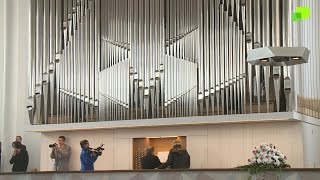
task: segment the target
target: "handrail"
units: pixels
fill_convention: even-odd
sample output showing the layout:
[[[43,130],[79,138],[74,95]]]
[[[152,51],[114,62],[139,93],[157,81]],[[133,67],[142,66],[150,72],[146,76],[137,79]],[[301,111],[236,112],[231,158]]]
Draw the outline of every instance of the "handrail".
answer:
[[[309,98],[300,96],[297,96],[297,112],[298,112],[302,114],[317,118],[320,118],[320,99],[313,98]]]
[[[224,171],[237,171],[235,172],[243,171],[247,171],[246,169],[240,168],[210,168],[208,169],[161,169],[141,170],[107,170],[87,171],[48,171],[28,172],[24,172],[14,173],[10,172],[0,173],[0,177],[2,175],[8,175],[27,174],[54,174],[79,173],[86,173],[84,174],[93,173],[122,173],[141,172],[179,172],[183,171],[194,172],[198,171],[202,172],[207,171],[215,171],[215,172],[219,171],[223,172]],[[320,173],[320,168],[287,168],[282,170],[283,171],[305,171],[303,172],[309,171],[313,171],[311,172],[319,171]]]

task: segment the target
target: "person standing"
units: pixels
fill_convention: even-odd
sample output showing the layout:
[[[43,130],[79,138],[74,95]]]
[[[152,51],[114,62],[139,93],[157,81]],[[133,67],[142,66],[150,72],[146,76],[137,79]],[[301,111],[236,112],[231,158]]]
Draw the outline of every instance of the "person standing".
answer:
[[[21,143],[22,147],[23,150],[27,151],[26,146],[22,144],[22,137],[20,136],[16,136],[16,141],[19,141]]]
[[[20,142],[18,141],[16,141],[12,143],[12,146],[14,150],[13,154],[10,160],[10,164],[13,164],[12,171],[13,172],[26,172],[28,167],[29,159],[28,152],[26,150],[22,149],[22,146]]]
[[[88,140],[82,140],[80,143],[81,148],[82,148],[81,152],[80,157],[81,166],[80,171],[93,171],[94,169],[94,164],[98,157],[98,155],[94,152],[90,151],[90,145]]]
[[[179,140],[175,140],[174,142],[173,140],[173,148],[170,150],[167,161],[163,164],[159,166],[159,169],[164,169],[168,167],[169,167],[172,169],[186,169],[190,168],[190,158],[189,154],[186,149],[181,146],[181,142]]]
[[[147,147],[146,154],[141,160],[142,169],[153,169],[158,168],[161,164],[160,160],[159,160],[158,156],[155,156],[154,153],[154,147],[149,147],[148,149]]]
[[[54,166],[54,170],[57,171],[69,171],[69,161],[71,154],[71,150],[70,146],[66,145],[65,142],[66,138],[64,136],[60,136],[58,139],[58,144],[56,144],[52,147],[52,151],[50,157],[55,160]]]

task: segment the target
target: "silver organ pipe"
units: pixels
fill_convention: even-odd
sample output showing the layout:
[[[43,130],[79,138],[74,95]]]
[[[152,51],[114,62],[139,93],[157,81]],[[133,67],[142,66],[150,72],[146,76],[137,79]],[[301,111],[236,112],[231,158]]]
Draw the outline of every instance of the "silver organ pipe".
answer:
[[[239,56],[241,67],[241,75],[240,73],[241,81],[241,103],[242,108],[241,113],[247,113],[247,105],[246,100],[247,102],[246,80],[248,76],[246,74],[246,69],[250,69],[248,68],[246,68],[246,62],[243,60],[245,59],[246,41],[245,36],[246,38],[246,33],[245,29],[247,22],[245,17],[246,13],[246,7],[245,0],[244,0],[242,1],[241,2],[241,8],[239,16],[240,20],[242,20],[239,24],[240,31],[239,34]]]
[[[51,120],[55,118],[53,115],[56,113],[56,105],[55,86],[55,72],[56,72],[55,68],[55,64],[56,50],[55,52],[56,46],[56,0],[51,0],[50,3],[50,25],[49,29],[50,33],[50,51],[49,70],[49,83],[50,87],[49,92],[49,101],[48,99],[49,105],[49,112],[48,116],[52,119]]]
[[[270,17],[270,1],[268,0],[262,0],[262,4],[265,8],[262,9],[263,13],[262,28],[263,29],[265,30],[263,34],[262,35],[262,43],[263,47],[267,47],[271,45],[270,32],[271,28]],[[265,66],[263,67],[264,73],[264,87],[266,103],[266,108],[267,112],[270,112],[270,89],[269,91],[270,83],[269,81],[270,77],[270,68],[269,66]]]
[[[253,7],[252,5],[253,1],[251,0],[246,0],[246,37],[247,47],[247,51],[250,51],[253,47],[253,42],[252,35],[253,31],[252,20],[252,11]],[[248,74],[248,81],[249,107],[249,113],[252,113],[253,109],[252,108],[253,87],[252,86],[252,74],[253,72],[252,65],[248,64],[247,72]]]
[[[272,13],[272,36],[273,34],[272,41],[272,46],[278,47],[281,45],[280,42],[281,37],[280,36],[280,0],[272,0],[272,8],[274,13]],[[276,103],[276,108],[279,113],[280,109],[280,80],[282,75],[280,66],[276,66],[274,67],[273,68],[273,75],[274,87]]]
[[[42,71],[43,69],[42,78],[42,82],[43,106],[43,115],[44,113],[43,119],[43,123],[47,124],[48,115],[47,117],[45,114],[48,114],[48,110],[49,90],[49,72],[50,52],[50,30],[49,32],[50,26],[50,2],[48,1],[44,1],[44,5],[43,28],[43,60]]]
[[[29,38],[29,47],[28,52],[29,50],[28,65],[28,85],[29,83],[28,90],[28,96],[27,107],[29,119],[31,124],[33,124],[35,120],[34,121],[35,109],[35,103],[34,99],[35,91],[35,73],[36,53],[36,22],[37,2],[36,0],[32,0],[30,1],[29,22],[30,23],[29,30],[30,33]]]
[[[43,111],[42,96],[42,72],[43,52],[43,9],[44,9],[43,5],[43,1],[39,0],[37,0],[37,6],[36,4],[37,9],[36,13],[36,50],[35,67],[36,71],[35,72],[35,96],[34,94],[35,100],[35,116],[34,123],[37,124],[42,124],[43,122],[43,116],[42,109]]]
[[[282,12],[281,16],[283,21],[282,26],[282,46],[287,47],[292,45],[291,36],[292,38],[292,25],[290,16],[292,13],[291,4],[292,6],[292,1],[287,0],[283,0],[285,1],[282,1]],[[291,67],[287,66],[288,67],[283,67],[284,75],[284,84],[283,88],[285,96],[286,102],[286,109],[287,111],[291,111],[292,109],[291,102],[292,104],[292,89],[293,85],[291,75]]]
[[[260,34],[261,28],[261,20],[260,22],[261,17],[260,6],[261,0],[255,0],[253,1],[254,7],[254,18],[253,37],[254,41],[253,48],[260,48],[261,46],[261,32]],[[253,87],[254,89],[254,97],[258,107],[258,112],[262,111],[261,110],[260,93],[260,66],[256,65],[254,71],[255,69],[255,75],[254,82],[255,86]]]
[[[31,0],[30,19],[30,39],[28,75],[28,110],[31,124],[76,123],[95,121],[108,121],[179,117],[203,115],[240,114],[248,113],[282,111],[285,104],[290,111],[291,69],[287,68],[252,66],[246,63],[246,52],[253,48],[265,46],[291,46],[291,37],[280,34],[280,29],[290,32],[289,22],[285,21],[291,8],[290,1],[241,0],[107,0]],[[280,96],[284,91],[287,96],[284,102]],[[273,15],[269,13],[271,7],[274,11]],[[272,108],[275,101],[276,109]],[[281,26],[280,21],[286,22]],[[273,83],[268,79],[273,78]]]

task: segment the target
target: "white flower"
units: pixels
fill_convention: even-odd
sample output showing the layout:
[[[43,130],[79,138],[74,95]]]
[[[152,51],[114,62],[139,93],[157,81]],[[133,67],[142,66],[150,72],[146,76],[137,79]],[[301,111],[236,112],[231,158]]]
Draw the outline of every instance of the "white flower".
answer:
[[[274,165],[279,166],[280,165],[280,161],[279,160],[275,160],[274,163]]]
[[[253,151],[252,150],[253,155],[251,159],[249,159],[249,163],[252,164],[256,164],[254,163],[261,164],[273,164],[280,167],[281,163],[285,163],[285,161],[287,158],[284,154],[277,150],[273,144],[271,144],[263,143],[256,147],[255,147]]]
[[[270,143],[269,145],[272,149],[273,148],[273,144]]]
[[[263,163],[269,163],[269,159],[267,158],[263,158],[262,162],[263,160]]]
[[[252,158],[250,161],[250,164],[255,164],[257,162],[256,158]]]
[[[279,166],[280,164],[279,158],[281,157],[277,156],[273,156],[274,162],[275,160],[274,165],[275,165]]]
[[[268,147],[267,145],[266,150],[270,151],[272,149],[269,145]]]
[[[284,154],[280,153],[279,155],[283,160],[284,158]]]
[[[260,165],[262,161],[259,157],[257,160],[258,165],[259,163]]]

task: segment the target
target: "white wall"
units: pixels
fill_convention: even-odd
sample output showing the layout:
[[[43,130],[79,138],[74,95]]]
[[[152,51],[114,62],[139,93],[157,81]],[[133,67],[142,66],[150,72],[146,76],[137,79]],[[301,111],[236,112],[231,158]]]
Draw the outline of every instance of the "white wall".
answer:
[[[296,119],[299,119],[304,122],[302,127],[303,129],[303,143],[304,151],[303,149],[304,155],[304,167],[309,168],[319,168],[320,166],[320,123],[319,119],[315,118],[305,115],[297,113],[294,114],[294,115]]]
[[[0,0],[0,142],[4,141],[3,140],[3,133],[2,126],[3,128],[4,110],[4,71],[4,25],[3,27],[4,21],[4,12],[5,14],[4,7],[4,0]],[[1,168],[1,161],[0,163],[0,170]]]
[[[320,136],[320,128],[316,126],[309,124],[305,124],[304,123],[303,128],[305,132],[303,137],[304,141],[304,166],[307,168],[319,168],[320,166],[320,156],[319,152],[320,146],[320,140],[319,142]]]
[[[1,9],[1,19],[4,18],[1,22],[0,27],[4,29],[1,30],[1,37],[4,37],[3,42],[1,39],[0,52],[1,61],[0,66],[0,80],[1,84],[0,93],[0,110],[2,123],[0,127],[2,143],[2,162],[1,171],[11,171],[11,165],[8,163],[12,154],[11,142],[15,140],[15,135],[21,135],[23,138],[23,143],[26,144],[30,155],[34,157],[39,154],[40,148],[39,142],[40,140],[40,135],[33,133],[25,133],[25,127],[29,122],[26,109],[27,88],[27,84],[28,40],[28,20],[29,0],[1,0]],[[41,167],[39,158],[30,158],[29,169]]]
[[[252,149],[259,144],[264,142],[269,143],[274,143],[280,151],[284,152],[289,158],[288,163],[295,167],[303,167],[302,126],[300,122],[281,122],[277,123],[263,123],[241,124],[210,125],[206,126],[187,126],[173,127],[149,128],[105,130],[85,131],[43,133],[41,140],[41,170],[52,170],[52,161],[49,159],[50,151],[48,144],[55,142],[58,136],[65,135],[68,139],[67,143],[72,147],[72,154],[70,168],[73,170],[79,170],[79,158],[80,150],[79,141],[87,138],[92,146],[97,146],[101,143],[106,143],[106,149],[102,157],[98,159],[95,165],[97,170],[114,169],[132,169],[132,138],[147,137],[176,136],[187,136],[187,148],[191,157],[191,168],[229,168],[246,164],[248,158],[250,158]]]
[[[3,127],[3,117],[4,107],[3,109],[4,103],[4,64],[4,28],[3,23],[4,25],[4,12],[5,14],[4,7],[4,0],[0,0],[0,128],[2,131],[1,127]],[[2,141],[2,133],[0,133],[0,141]]]

